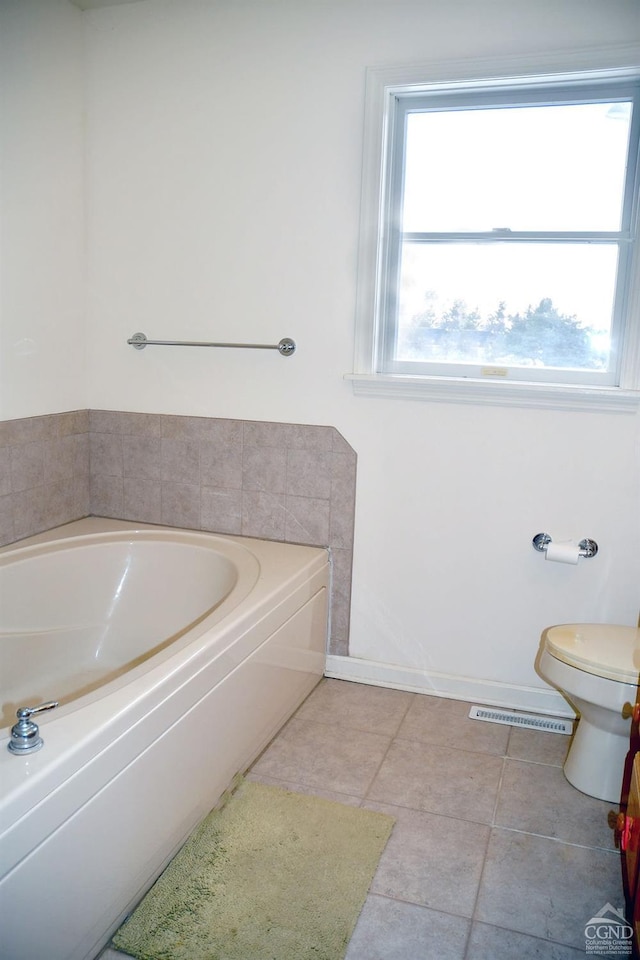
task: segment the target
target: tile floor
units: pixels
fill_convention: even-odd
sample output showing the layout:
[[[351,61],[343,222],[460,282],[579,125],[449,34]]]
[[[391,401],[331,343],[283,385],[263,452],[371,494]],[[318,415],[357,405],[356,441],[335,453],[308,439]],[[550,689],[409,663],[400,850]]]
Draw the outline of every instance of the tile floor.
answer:
[[[251,768],[248,778],[392,814],[397,819],[347,952],[346,960],[576,960],[585,958],[584,924],[607,903],[624,908],[619,861],[606,815],[614,805],[585,796],[566,783],[561,767],[568,745],[568,737],[468,719],[469,703],[325,678]],[[100,960],[125,960],[122,954],[107,948]]]

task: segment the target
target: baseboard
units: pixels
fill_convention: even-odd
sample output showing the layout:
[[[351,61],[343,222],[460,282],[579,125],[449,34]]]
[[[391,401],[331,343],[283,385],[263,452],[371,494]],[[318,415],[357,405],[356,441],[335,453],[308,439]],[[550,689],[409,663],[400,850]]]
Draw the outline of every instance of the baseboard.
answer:
[[[554,689],[523,686],[427,671],[408,667],[351,657],[328,655],[326,659],[325,677],[387,687],[414,692],[554,716],[571,718],[575,716],[566,700]]]

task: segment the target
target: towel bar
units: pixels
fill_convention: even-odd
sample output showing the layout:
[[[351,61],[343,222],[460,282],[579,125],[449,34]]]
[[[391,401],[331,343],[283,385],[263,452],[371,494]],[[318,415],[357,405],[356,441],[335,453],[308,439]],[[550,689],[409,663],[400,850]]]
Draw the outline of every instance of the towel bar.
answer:
[[[237,348],[248,349],[278,350],[282,356],[290,356],[295,352],[296,344],[291,338],[282,338],[278,344],[232,343],[187,341],[165,340],[156,340],[148,339],[144,333],[138,332],[127,340],[127,344],[131,345],[136,349],[141,350],[150,345],[184,346],[199,347]]]

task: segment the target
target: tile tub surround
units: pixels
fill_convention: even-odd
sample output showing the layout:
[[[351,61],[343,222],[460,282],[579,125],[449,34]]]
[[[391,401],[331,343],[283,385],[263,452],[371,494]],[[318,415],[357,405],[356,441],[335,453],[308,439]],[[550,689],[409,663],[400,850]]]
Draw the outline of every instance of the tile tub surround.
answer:
[[[91,410],[0,423],[0,544],[6,544],[72,520],[91,515],[330,547],[333,567],[330,653],[347,655],[355,499],[356,454],[335,428],[324,426]]]
[[[620,861],[606,817],[612,805],[580,794],[565,780],[561,767],[570,740],[566,736],[470,720],[469,703],[325,678],[253,765],[248,778],[304,793],[310,793],[393,815],[397,822],[383,854],[344,960],[578,960],[585,957],[585,925],[607,902],[624,909]],[[124,960],[124,956],[110,947],[102,960]]]
[[[89,461],[89,413],[86,409],[64,413],[0,422],[0,545],[11,543],[59,525],[87,516],[90,511]]]

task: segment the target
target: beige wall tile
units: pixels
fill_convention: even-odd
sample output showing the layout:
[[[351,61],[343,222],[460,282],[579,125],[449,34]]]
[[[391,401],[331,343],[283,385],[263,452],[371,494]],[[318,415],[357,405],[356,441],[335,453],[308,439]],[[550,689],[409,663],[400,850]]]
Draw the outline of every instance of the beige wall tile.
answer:
[[[331,493],[332,455],[329,450],[297,449],[288,449],[287,456],[287,472],[286,493],[296,496],[322,498],[329,500]]]
[[[163,482],[161,495],[162,499],[161,510],[162,523],[173,526],[183,526],[187,528],[198,529],[200,525],[200,485],[175,482]]]
[[[242,491],[242,535],[281,541],[284,540],[285,526],[285,500],[284,495],[258,491]]]
[[[154,437],[124,435],[123,440],[123,472],[125,477],[142,479],[161,480],[161,439]]]
[[[161,476],[163,480],[200,484],[200,451],[198,442],[194,440],[163,437],[161,441]]]
[[[242,531],[242,490],[236,489],[213,488],[204,486],[201,489],[201,523],[202,529],[215,532],[239,535]]]
[[[287,461],[287,450],[282,447],[269,447],[244,444],[243,450],[242,473],[242,486],[244,490],[260,490],[280,494],[285,493]]]
[[[289,542],[295,542],[312,545],[323,546],[327,545],[329,537],[329,523],[330,505],[328,500],[303,497],[287,496],[285,500],[285,507],[286,513],[284,539]]]
[[[39,440],[13,445],[10,450],[11,490],[15,492],[31,489],[44,483],[44,449],[43,442]]]
[[[91,514],[112,518],[121,518],[124,511],[124,478],[105,475],[96,475],[91,478],[90,488],[91,504]]]
[[[123,444],[121,435],[109,433],[91,433],[89,440],[89,450],[90,472],[92,476],[109,476],[122,477],[124,472],[123,461]]]
[[[141,522],[154,523],[162,523],[161,484],[159,480],[124,478],[123,485],[123,519],[127,519]]]

